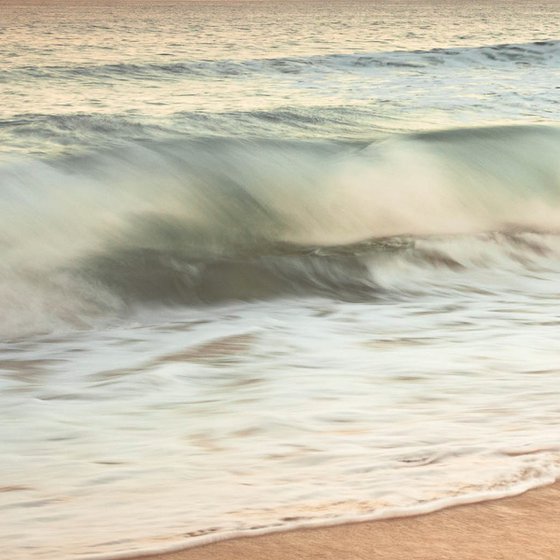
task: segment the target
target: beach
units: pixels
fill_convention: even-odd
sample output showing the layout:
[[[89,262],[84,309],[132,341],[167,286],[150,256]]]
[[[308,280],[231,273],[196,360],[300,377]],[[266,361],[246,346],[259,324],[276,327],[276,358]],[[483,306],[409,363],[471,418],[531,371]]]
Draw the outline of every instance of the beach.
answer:
[[[560,415],[560,3],[556,0],[376,0],[0,0],[0,544],[10,560],[99,560],[147,557],[169,560],[385,559],[390,560],[559,560]]]
[[[166,554],[143,556],[141,560],[248,560],[252,559],[283,560],[287,558],[306,560],[498,560],[554,560],[560,557],[560,482],[513,497],[450,508],[425,515],[335,526],[326,528],[307,529],[225,541],[209,545]]]

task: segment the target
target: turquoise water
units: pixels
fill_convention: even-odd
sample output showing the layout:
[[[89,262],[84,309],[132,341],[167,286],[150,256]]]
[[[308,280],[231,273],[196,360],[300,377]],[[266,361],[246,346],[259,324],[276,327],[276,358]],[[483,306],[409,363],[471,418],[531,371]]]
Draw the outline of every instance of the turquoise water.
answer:
[[[11,1],[0,6],[0,398],[0,536],[13,559],[100,557],[194,545],[237,535],[414,513],[511,494],[554,481],[560,473],[558,290],[560,275],[560,50],[557,3],[361,2],[308,3],[222,2],[33,3]]]

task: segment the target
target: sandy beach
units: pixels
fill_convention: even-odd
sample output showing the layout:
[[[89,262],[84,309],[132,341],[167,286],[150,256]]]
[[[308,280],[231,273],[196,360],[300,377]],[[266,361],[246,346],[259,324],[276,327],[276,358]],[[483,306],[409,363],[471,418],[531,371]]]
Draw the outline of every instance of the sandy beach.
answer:
[[[343,525],[326,528],[299,530],[256,537],[236,539],[167,554],[144,556],[142,560],[243,560],[252,559],[283,560],[288,559],[323,560],[369,560],[374,559],[401,560],[557,560],[560,556],[560,482],[515,497],[451,508],[420,516]]]

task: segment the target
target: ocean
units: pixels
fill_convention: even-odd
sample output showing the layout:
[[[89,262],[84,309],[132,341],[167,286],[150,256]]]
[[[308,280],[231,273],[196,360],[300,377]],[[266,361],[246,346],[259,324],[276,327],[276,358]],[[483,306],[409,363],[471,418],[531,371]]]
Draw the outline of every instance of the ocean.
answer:
[[[514,494],[552,482],[560,476],[560,10],[558,2],[399,0],[384,1],[132,0],[0,0],[0,541],[12,560],[117,558],[124,555],[186,547],[240,535],[413,514]]]

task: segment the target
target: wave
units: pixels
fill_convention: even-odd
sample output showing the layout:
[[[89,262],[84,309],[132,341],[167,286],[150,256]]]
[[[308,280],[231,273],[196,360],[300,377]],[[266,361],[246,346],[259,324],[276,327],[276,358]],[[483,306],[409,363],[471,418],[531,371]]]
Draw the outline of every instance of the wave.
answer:
[[[286,107],[274,110],[259,110],[212,112],[190,111],[175,112],[169,123],[140,122],[126,115],[106,115],[82,113],[58,114],[28,113],[5,119],[0,119],[0,130],[4,139],[4,154],[0,147],[0,157],[6,159],[13,152],[44,154],[55,151],[61,152],[108,149],[124,144],[174,140],[180,143],[186,134],[204,139],[217,138],[245,138],[249,139],[288,138],[292,139],[315,138],[339,140],[345,138],[381,137],[385,128],[375,119],[383,113],[370,108],[323,106],[306,107]],[[367,132],[364,132],[364,123],[368,123]]]
[[[1,197],[0,242],[3,258],[0,268],[0,298],[5,315],[3,330],[6,335],[64,327],[87,326],[102,318],[123,316],[142,306],[214,303],[223,300],[315,295],[351,299],[371,298],[395,289],[401,291],[413,268],[459,271],[479,266],[550,266],[559,253],[555,234],[560,233],[560,130],[549,127],[492,127],[403,135],[368,144],[331,142],[246,142],[212,139],[136,144],[117,150],[49,160],[23,159],[0,168]],[[395,270],[395,262],[404,271],[400,280],[382,271]]]
[[[3,71],[0,75],[0,82],[7,82],[14,79],[108,79],[116,77],[120,79],[171,79],[179,77],[208,78],[213,77],[232,78],[264,73],[281,74],[299,74],[315,72],[359,71],[366,68],[385,68],[418,69],[445,66],[466,66],[476,68],[503,66],[541,66],[557,68],[560,62],[560,41],[550,40],[519,44],[504,44],[474,47],[437,48],[425,50],[338,54],[284,57],[242,60],[194,60],[159,63],[122,63],[70,66],[22,66]]]

